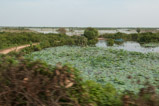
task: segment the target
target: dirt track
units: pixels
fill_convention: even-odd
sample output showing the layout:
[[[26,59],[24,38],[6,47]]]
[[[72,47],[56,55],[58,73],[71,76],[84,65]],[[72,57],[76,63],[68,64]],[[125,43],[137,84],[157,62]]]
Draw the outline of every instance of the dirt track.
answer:
[[[22,49],[30,46],[30,44],[26,44],[28,45],[24,45],[15,47],[2,50],[0,50],[0,54],[8,54],[9,52],[16,51],[16,52]],[[33,45],[37,45],[39,43],[33,43],[35,44],[31,44]]]
[[[106,38],[98,38],[98,40],[106,40]]]

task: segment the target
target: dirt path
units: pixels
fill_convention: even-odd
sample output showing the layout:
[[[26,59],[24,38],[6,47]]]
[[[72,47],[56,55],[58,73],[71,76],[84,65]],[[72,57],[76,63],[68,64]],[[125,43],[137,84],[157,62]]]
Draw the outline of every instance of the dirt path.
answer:
[[[98,38],[98,40],[106,40],[106,38]]]
[[[16,52],[21,50],[22,49],[30,46],[30,44],[26,44],[28,45],[23,45],[19,46],[6,49],[2,50],[0,50],[0,54],[7,54],[13,51],[17,51]],[[36,45],[40,43],[34,43],[31,45]]]

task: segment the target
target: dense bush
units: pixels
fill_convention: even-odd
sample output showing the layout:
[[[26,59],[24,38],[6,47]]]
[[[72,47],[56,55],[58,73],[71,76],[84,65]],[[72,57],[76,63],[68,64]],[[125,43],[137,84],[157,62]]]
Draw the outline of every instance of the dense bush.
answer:
[[[94,46],[98,41],[97,37],[96,39],[88,40],[88,45],[90,46]]]
[[[139,37],[139,34],[131,34],[131,40],[133,41],[137,41]]]
[[[113,39],[109,39],[108,41],[107,39],[107,45],[109,46],[113,46],[114,44],[114,40]]]
[[[66,66],[63,67],[59,66],[54,69],[50,68],[44,63],[42,63],[38,61],[34,62],[30,62],[26,60],[21,60],[16,62],[10,58],[5,59],[3,62],[5,65],[0,64],[0,76],[1,74],[0,81],[0,105],[4,106],[7,105],[28,105],[37,106],[41,105],[54,106],[65,105],[63,106],[70,105],[79,105],[80,101],[77,96],[78,95],[83,102],[84,105],[84,103],[88,104],[88,102],[84,98],[87,96],[82,96],[83,93],[80,82],[77,81],[80,81],[76,75],[77,71],[76,69],[76,71],[72,68],[70,68]],[[78,91],[78,94],[75,93]],[[72,93],[74,92],[75,94]]]
[[[98,42],[98,38],[97,40],[99,33],[98,35],[98,30],[97,30],[94,28],[87,28],[86,30],[85,28],[84,35],[88,40],[88,44],[90,45],[94,45]]]
[[[151,32],[145,33],[131,34],[126,34],[118,32],[119,33],[113,34],[104,34],[99,37],[103,37],[109,39],[123,39],[127,41],[136,41],[140,43],[144,43],[155,42],[159,42],[159,33],[149,33]]]
[[[111,34],[104,34],[99,36],[102,37],[110,39],[118,39],[131,40],[131,35],[123,33],[117,32],[119,33]]]
[[[158,93],[156,93],[155,87],[151,86],[152,85],[147,85],[147,87],[141,89],[138,95],[135,95],[131,93],[129,93],[125,95],[124,94],[122,101],[123,99],[124,106],[159,106],[159,97]]]
[[[87,38],[83,36],[72,36],[73,40],[74,38],[75,45],[80,46],[87,46],[87,42],[88,42]]]
[[[118,95],[116,90],[112,85],[108,84],[104,86],[102,86],[102,85],[92,81],[87,81],[84,83],[88,86],[86,86],[90,96],[90,99],[95,102],[98,106],[121,106],[122,103],[121,102],[120,96]]]
[[[1,49],[14,46],[20,45],[27,44],[31,42],[39,42],[43,39],[41,35],[42,34],[28,33],[1,33],[0,36],[0,49]]]
[[[87,28],[86,30],[85,28],[84,35],[88,40],[90,40],[94,39],[98,37],[98,30],[97,30],[93,28]]]
[[[157,33],[141,33],[143,34],[139,34],[138,41],[139,42],[147,43],[152,42],[159,42],[159,34]]]
[[[40,42],[41,48],[47,48],[51,46],[49,41],[47,40],[43,40],[45,41]]]
[[[18,60],[12,58],[8,56],[5,57],[1,58],[0,69],[0,105],[4,106],[6,105],[10,106],[11,105],[29,105],[36,106],[40,105],[53,106],[81,106],[79,105],[86,106],[96,106],[94,105],[103,106],[120,106],[121,102],[119,97],[116,92],[116,91],[113,87],[109,85],[103,86],[94,82],[90,81],[84,83],[79,75],[79,71],[67,65],[63,66],[62,67],[60,63],[57,64],[55,68],[51,68],[46,64],[39,61],[36,61],[32,62],[27,60],[23,60],[22,57]]]
[[[31,33],[0,33],[0,49],[8,48],[9,47],[21,45],[26,44],[30,44],[31,42],[33,43],[37,42],[40,43],[40,47],[41,49],[51,47],[67,45],[71,45],[86,46],[87,44],[87,38],[79,36],[77,36],[71,37],[64,34],[47,34]]]
[[[25,48],[20,51],[20,53],[27,54],[28,54],[35,51],[39,51],[45,48],[51,47],[62,46],[67,45],[71,46],[75,45],[80,46],[87,46],[87,38],[86,38],[83,36],[75,36],[69,37],[65,35],[51,36],[53,35],[46,35],[48,40],[44,39],[46,40],[42,41],[37,45],[34,45],[30,44],[30,46]]]
[[[39,51],[45,48],[43,45],[42,46],[40,45],[30,45],[30,46],[25,48],[21,50],[19,54],[28,54],[35,51]],[[8,54],[14,53],[15,52],[12,52]],[[42,48],[43,46],[44,48]]]

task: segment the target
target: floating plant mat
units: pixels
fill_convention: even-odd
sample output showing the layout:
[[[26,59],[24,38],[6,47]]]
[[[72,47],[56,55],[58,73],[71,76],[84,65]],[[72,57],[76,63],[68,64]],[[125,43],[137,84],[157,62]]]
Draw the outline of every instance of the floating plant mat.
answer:
[[[129,91],[138,92],[139,89],[144,87],[144,85],[147,81],[151,84],[156,86],[159,85],[159,54],[155,53],[149,53],[145,54],[136,52],[130,52],[122,50],[117,50],[110,48],[88,47],[77,47],[61,46],[63,47],[58,47],[50,48],[37,52],[35,52],[29,55],[27,55],[27,58],[31,58],[31,59],[35,60],[39,59],[44,61],[51,65],[55,66],[56,63],[61,62],[62,64],[66,64],[67,63],[72,65],[76,68],[81,71],[82,77],[86,80],[94,80],[102,84],[110,83],[116,87],[119,91],[123,91],[127,90]]]
[[[142,46],[147,47],[159,47],[159,43],[145,43],[147,44],[142,44]]]

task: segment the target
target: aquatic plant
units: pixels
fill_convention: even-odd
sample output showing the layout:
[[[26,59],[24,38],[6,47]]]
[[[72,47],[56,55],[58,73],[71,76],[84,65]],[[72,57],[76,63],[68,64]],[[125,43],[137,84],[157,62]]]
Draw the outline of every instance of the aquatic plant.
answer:
[[[55,63],[61,62],[60,63],[64,64],[68,63],[74,65],[72,66],[80,70],[81,70],[82,76],[84,80],[93,80],[99,83],[104,84],[109,83],[113,85],[117,88],[119,92],[122,92],[126,90],[131,91],[137,93],[141,87],[142,88],[143,88],[145,83],[148,82],[152,85],[156,86],[159,85],[159,64],[158,66],[159,60],[159,55],[154,53],[149,53],[145,54],[136,52],[130,52],[122,50],[117,50],[110,48],[87,47],[79,47],[75,46],[74,47],[64,46],[61,47],[58,47],[50,48],[37,52],[35,52],[25,57],[30,58],[34,60],[42,60],[55,67]]]

